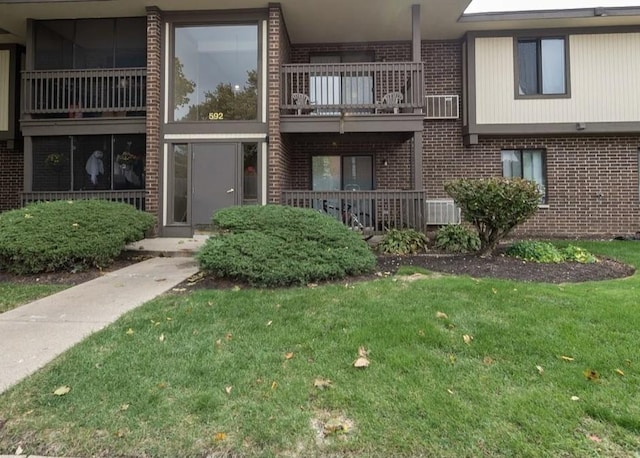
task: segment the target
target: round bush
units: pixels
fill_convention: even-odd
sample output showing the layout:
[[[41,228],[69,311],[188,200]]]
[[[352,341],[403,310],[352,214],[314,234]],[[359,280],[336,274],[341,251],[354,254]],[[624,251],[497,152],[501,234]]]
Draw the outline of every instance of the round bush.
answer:
[[[388,229],[385,233],[380,243],[377,248],[381,253],[401,255],[412,254],[426,251],[427,245],[427,238],[424,233],[419,232],[413,229]]]
[[[458,253],[463,252],[477,251],[480,247],[480,240],[477,234],[466,226],[450,224],[439,229],[436,234],[435,241],[435,247],[450,252]]]
[[[202,269],[219,277],[242,281],[257,286],[285,286],[339,278],[369,272],[375,267],[375,258],[365,241],[359,235],[331,217],[312,210],[273,205],[233,207],[218,211],[213,218],[213,224],[221,233],[210,238],[196,257]]]
[[[32,204],[24,208],[10,211],[0,214],[0,269],[19,274],[36,273],[48,271],[79,270],[92,266],[102,267],[110,262],[121,253],[127,243],[142,239],[146,231],[153,227],[155,219],[152,215],[137,210],[132,206],[127,204],[98,200],[84,200],[82,201],[57,201]]]

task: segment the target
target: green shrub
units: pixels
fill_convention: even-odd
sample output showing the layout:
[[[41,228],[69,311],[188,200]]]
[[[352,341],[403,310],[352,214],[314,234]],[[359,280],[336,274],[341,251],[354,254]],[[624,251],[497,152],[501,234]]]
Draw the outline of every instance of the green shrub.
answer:
[[[214,226],[223,232],[219,235],[210,238],[196,257],[202,269],[217,276],[246,282],[258,286],[286,286],[339,278],[373,271],[376,261],[367,244],[360,236],[330,216],[308,209],[271,205],[232,207],[218,211],[212,219]]]
[[[572,245],[559,249],[549,242],[531,241],[521,241],[515,243],[506,250],[507,255],[519,258],[524,260],[545,263],[573,262],[584,263],[593,263],[598,261],[594,255],[583,249]]]
[[[585,249],[571,245],[568,246],[560,250],[566,261],[582,263],[588,264],[597,262],[596,257]]]
[[[456,202],[462,210],[463,218],[474,226],[478,233],[480,244],[479,255],[492,254],[500,240],[511,232],[514,227],[523,222],[536,212],[540,199],[540,194],[536,183],[528,180],[499,178],[490,178],[486,179],[461,179],[445,183],[445,190]]]
[[[20,274],[65,270],[77,270],[92,266],[100,267],[106,265],[121,253],[127,243],[143,238],[145,232],[153,226],[155,220],[152,215],[137,210],[128,204],[97,200],[85,200],[83,201],[62,201],[38,203],[0,214],[0,269]]]
[[[435,247],[450,252],[462,252],[477,251],[480,246],[480,241],[477,234],[466,226],[460,225],[455,225],[451,224],[443,227],[437,231],[435,239]]]
[[[538,241],[519,241],[510,246],[506,251],[506,255],[529,261],[544,263],[559,263],[565,260],[560,250],[550,243]]]
[[[378,247],[379,251],[386,254],[394,254],[398,255],[415,254],[422,251],[426,251],[427,242],[427,238],[424,234],[413,229],[388,229],[385,233]]]

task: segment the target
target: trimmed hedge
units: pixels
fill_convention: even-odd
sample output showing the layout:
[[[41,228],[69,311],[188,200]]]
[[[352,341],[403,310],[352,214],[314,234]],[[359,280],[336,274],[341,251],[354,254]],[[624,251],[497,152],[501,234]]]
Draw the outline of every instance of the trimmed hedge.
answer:
[[[361,237],[330,216],[312,210],[273,205],[232,207],[218,211],[212,219],[214,227],[223,232],[218,235],[211,237],[196,257],[202,269],[219,277],[242,281],[252,285],[265,287],[299,285],[369,272],[375,267],[376,261],[366,242]]]
[[[106,265],[121,253],[127,243],[142,239],[146,231],[153,227],[155,219],[152,215],[136,210],[132,205],[100,200],[84,200],[80,201],[62,201],[35,203],[21,209],[10,211],[0,214],[0,269],[19,274],[37,273],[46,271],[81,270],[91,266],[101,267]]]

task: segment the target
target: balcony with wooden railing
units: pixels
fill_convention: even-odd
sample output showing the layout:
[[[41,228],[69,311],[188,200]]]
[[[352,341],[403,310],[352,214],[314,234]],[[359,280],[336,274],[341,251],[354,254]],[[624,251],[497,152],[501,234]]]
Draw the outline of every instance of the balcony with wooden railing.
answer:
[[[342,132],[350,128],[381,131],[388,130],[419,130],[424,115],[422,114],[425,103],[424,66],[422,62],[372,62],[368,63],[288,64],[281,66],[281,130],[285,132],[295,132],[305,130],[331,131],[337,128]],[[379,129],[356,125],[363,122],[378,122]],[[300,127],[304,121],[308,125]]]
[[[300,190],[287,190],[282,193],[281,204],[290,206],[314,209],[331,216],[364,235],[382,234],[385,230],[393,228],[411,228],[424,232],[429,225],[460,224],[460,210],[451,199],[427,199],[425,191],[387,190],[355,191],[322,191]]]
[[[21,115],[23,119],[34,119],[52,117],[62,117],[77,118],[89,116],[143,116],[146,109],[146,68],[115,68],[113,69],[54,70],[22,71]]]

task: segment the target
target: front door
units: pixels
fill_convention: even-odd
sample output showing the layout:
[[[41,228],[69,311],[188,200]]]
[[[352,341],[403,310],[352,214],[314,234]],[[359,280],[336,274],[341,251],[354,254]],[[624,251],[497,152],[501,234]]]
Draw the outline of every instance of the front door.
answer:
[[[239,204],[236,197],[240,194],[237,185],[239,154],[238,143],[193,143],[192,148],[192,222],[193,228],[210,225],[213,213],[219,209]]]

